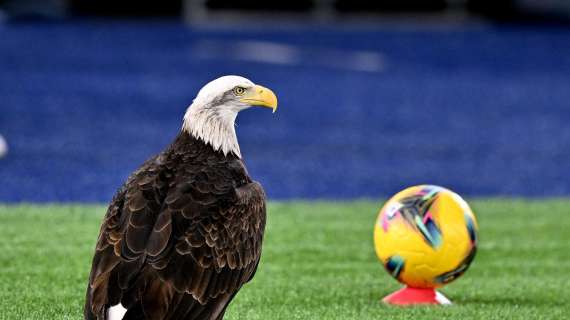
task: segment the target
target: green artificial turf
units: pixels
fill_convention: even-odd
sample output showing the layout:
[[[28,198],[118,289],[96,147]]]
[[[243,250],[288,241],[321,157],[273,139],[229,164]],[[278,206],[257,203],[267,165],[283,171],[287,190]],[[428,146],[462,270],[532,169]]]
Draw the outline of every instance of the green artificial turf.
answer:
[[[225,319],[490,319],[562,319],[570,317],[570,200],[529,201],[505,200],[472,200],[472,206],[478,217],[480,228],[480,245],[477,257],[470,269],[463,277],[441,290],[454,302],[454,306],[402,308],[385,306],[379,302],[383,296],[398,288],[399,284],[389,277],[375,257],[372,239],[373,225],[381,202],[311,202],[271,203],[261,265],[254,280],[243,288],[229,308]],[[90,261],[100,222],[105,210],[104,206],[74,205],[9,205],[0,207],[0,319],[80,319]]]

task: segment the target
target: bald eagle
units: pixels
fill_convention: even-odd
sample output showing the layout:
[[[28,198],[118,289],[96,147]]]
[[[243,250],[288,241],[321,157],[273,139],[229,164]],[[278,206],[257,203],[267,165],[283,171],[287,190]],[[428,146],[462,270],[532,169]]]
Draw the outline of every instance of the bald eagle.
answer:
[[[259,262],[266,218],[265,194],[260,184],[251,179],[243,163],[236,135],[234,122],[239,112],[252,106],[261,106],[276,109],[278,100],[272,91],[240,76],[224,76],[209,83],[201,89],[184,116],[182,130],[170,145],[160,153],[148,160],[133,173],[113,197],[103,221],[97,242],[87,289],[84,315],[86,319],[222,319],[227,306],[241,287],[253,277]]]

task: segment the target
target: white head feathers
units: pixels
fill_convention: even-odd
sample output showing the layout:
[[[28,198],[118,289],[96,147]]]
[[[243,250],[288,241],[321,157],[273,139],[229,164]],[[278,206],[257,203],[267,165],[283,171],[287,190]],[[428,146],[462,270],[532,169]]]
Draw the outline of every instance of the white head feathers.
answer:
[[[242,88],[248,91],[256,85],[248,79],[238,76],[224,76],[210,82],[201,89],[191,105],[187,110],[184,117],[183,130],[209,144],[216,150],[220,150],[226,155],[232,153],[241,158],[240,150],[235,130],[235,120],[239,111],[243,110],[251,106],[241,101],[236,93],[235,88]]]

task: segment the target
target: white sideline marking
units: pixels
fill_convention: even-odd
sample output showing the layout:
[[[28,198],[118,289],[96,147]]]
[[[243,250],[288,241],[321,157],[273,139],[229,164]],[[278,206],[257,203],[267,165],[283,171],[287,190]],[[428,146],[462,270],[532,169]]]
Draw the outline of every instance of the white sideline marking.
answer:
[[[119,320],[123,319],[124,316],[127,311],[127,309],[120,303],[114,306],[113,306],[108,309],[107,314],[108,320]]]

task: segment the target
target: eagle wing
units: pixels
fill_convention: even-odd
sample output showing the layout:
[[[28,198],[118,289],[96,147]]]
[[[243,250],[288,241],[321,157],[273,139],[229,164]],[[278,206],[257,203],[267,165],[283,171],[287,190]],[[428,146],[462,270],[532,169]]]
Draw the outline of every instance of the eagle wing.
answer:
[[[265,195],[261,186],[249,179],[241,161],[237,160],[230,164],[211,162],[200,168],[185,166],[185,172],[174,172],[157,157],[141,167],[115,196],[105,216],[96,248],[87,296],[86,317],[102,317],[106,307],[122,303],[128,310],[127,315],[138,312],[151,319],[173,319],[216,318],[222,315],[228,303],[243,284],[251,279],[259,263],[265,219]]]

